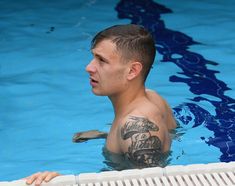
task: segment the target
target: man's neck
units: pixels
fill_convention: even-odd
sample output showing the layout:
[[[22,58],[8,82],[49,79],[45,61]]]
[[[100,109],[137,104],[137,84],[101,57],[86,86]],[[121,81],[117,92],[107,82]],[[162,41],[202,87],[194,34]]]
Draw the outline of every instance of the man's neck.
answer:
[[[146,95],[145,91],[145,87],[143,86],[136,86],[132,88],[129,87],[128,90],[126,90],[123,92],[119,94],[111,96],[109,96],[109,98],[111,101],[113,105],[115,115],[115,119],[119,118],[127,114],[130,109],[132,103],[136,102],[139,98],[141,98]]]

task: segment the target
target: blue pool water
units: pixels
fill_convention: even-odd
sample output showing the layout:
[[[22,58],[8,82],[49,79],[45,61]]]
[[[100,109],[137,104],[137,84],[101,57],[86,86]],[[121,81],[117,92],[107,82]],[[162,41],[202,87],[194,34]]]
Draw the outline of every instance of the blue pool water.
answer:
[[[233,21],[235,17],[233,0],[229,0],[225,2],[208,0],[204,3],[193,0],[179,2],[158,0],[158,3],[149,0],[141,1],[124,0],[120,1],[99,0],[78,1],[72,0],[51,2],[47,1],[12,1],[0,0],[0,7],[0,143],[0,180],[9,180],[18,179],[37,171],[52,170],[68,173],[97,172],[107,168],[102,152],[105,141],[101,139],[79,144],[72,143],[71,139],[75,132],[93,129],[108,131],[113,117],[112,107],[107,97],[96,97],[91,93],[88,77],[84,69],[92,57],[89,50],[91,37],[98,31],[113,24],[121,24],[130,23],[141,24],[151,31],[156,39],[157,53],[156,61],[147,82],[147,87],[157,91],[168,100],[180,125],[172,145],[172,152],[170,164],[184,164],[235,161],[235,90],[235,80],[234,76],[235,68],[233,62],[235,54],[235,25]]]

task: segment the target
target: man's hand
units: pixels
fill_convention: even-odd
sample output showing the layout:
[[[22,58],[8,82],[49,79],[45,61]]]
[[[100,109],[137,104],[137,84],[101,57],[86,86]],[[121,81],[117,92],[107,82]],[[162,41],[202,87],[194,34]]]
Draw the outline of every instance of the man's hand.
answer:
[[[92,139],[107,138],[107,134],[108,135],[106,132],[102,132],[97,130],[88,130],[90,131],[86,131],[75,133],[72,140],[74,141],[72,142],[82,142]]]
[[[36,186],[40,186],[43,181],[48,182],[52,179],[60,175],[59,173],[55,172],[50,172],[46,171],[44,172],[39,172],[32,175],[28,177],[24,178],[26,180],[26,184],[31,185],[33,182],[35,185]]]

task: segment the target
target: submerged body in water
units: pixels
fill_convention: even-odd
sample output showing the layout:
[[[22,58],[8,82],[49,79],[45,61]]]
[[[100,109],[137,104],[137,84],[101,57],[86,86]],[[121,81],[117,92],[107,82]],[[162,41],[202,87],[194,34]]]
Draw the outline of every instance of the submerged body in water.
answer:
[[[114,153],[110,151],[104,145],[103,149],[103,153],[102,153],[105,159],[104,163],[108,166],[107,168],[103,168],[102,171],[115,170],[120,170],[138,168],[143,168],[137,166],[133,163],[132,163],[126,158],[124,154]],[[72,140],[74,141],[72,142],[78,143],[85,142],[92,139],[99,139],[101,138],[106,139],[108,134],[109,133],[99,131],[97,130],[88,130],[90,131],[86,131],[75,133]],[[157,166],[162,167],[163,167],[167,166],[170,162],[170,157],[171,151],[166,151],[168,152],[162,152]],[[171,139],[177,138],[176,137],[176,130],[171,130],[170,133]]]
[[[103,149],[103,155],[105,159],[104,163],[108,166],[100,170],[103,171],[117,170],[119,171],[123,170],[128,169],[145,168],[140,166],[139,166],[134,163],[132,163],[129,159],[128,160],[124,154],[120,154],[111,152],[105,147]],[[170,156],[171,152],[169,151],[170,152],[165,152],[161,153],[161,157],[158,162],[158,165],[156,165],[160,167],[164,167],[168,165],[169,165],[170,161]]]

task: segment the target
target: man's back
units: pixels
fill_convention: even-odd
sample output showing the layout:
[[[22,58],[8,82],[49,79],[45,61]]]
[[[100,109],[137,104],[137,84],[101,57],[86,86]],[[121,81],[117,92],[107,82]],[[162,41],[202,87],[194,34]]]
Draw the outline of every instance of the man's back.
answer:
[[[151,102],[157,106],[162,114],[163,114],[163,118],[164,122],[169,130],[175,129],[176,127],[176,122],[172,113],[172,111],[170,107],[164,99],[158,94],[156,92],[149,89],[147,89],[146,92],[148,98],[150,102]]]

